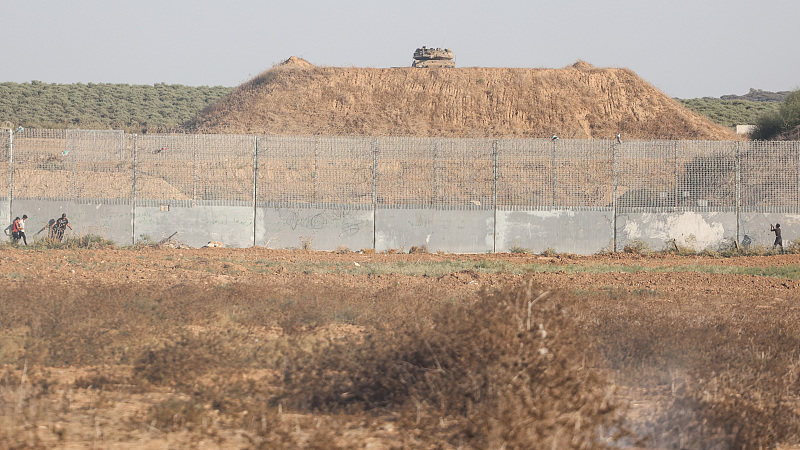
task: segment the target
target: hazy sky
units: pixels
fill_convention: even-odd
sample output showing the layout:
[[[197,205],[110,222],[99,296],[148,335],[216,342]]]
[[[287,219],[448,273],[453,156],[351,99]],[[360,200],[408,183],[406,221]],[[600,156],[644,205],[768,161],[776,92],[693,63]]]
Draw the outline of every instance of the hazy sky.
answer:
[[[278,1],[234,0],[135,0],[131,1],[101,0],[2,0],[0,82],[103,83],[210,85],[236,86],[291,56],[299,56],[316,65],[378,68],[410,65],[415,47],[452,47],[458,67],[562,68],[581,59],[599,67],[627,67],[668,95],[681,98],[745,94],[751,87],[772,91],[800,88],[800,59],[796,50],[800,39],[800,0],[494,0],[413,0],[386,2],[379,0],[290,0]]]

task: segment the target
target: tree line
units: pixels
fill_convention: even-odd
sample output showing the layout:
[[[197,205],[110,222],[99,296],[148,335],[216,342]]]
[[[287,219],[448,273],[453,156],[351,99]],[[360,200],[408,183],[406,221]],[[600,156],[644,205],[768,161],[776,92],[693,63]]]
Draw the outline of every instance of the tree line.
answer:
[[[201,86],[197,87],[172,84],[137,85],[97,83],[52,84],[37,81],[23,83],[0,82],[0,123],[3,127],[48,128],[115,129],[133,133],[162,132],[174,131],[205,108],[231,92],[234,88]]]

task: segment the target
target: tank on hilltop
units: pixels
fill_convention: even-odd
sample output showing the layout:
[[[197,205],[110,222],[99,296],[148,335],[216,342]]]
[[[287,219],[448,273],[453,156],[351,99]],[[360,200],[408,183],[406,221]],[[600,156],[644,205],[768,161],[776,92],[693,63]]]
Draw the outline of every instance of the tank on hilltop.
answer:
[[[425,46],[416,49],[413,55],[414,60],[411,67],[420,68],[455,68],[454,55],[453,51],[448,48],[444,49],[438,48],[428,48]]]

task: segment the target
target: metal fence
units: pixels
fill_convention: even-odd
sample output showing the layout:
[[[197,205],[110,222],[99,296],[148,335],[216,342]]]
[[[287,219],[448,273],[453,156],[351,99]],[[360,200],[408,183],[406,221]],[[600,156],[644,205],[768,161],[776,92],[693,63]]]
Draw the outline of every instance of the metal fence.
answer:
[[[7,176],[0,176],[0,198],[49,199],[151,206],[165,203],[178,207],[200,205],[306,206],[349,205],[353,208],[409,208],[533,210],[564,209],[650,211],[698,210],[704,211],[800,212],[800,142],[636,141],[512,139],[382,138],[356,137],[292,137],[220,135],[131,135],[111,130],[30,130],[6,130],[0,134],[0,164],[7,168]]]

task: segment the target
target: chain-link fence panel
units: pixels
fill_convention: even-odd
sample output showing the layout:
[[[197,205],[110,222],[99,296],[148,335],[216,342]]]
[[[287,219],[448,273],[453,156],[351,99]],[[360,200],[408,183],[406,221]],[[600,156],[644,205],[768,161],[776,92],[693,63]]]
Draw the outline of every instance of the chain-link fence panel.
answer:
[[[197,143],[198,137],[193,135],[138,135],[132,137],[134,141],[135,163],[135,198],[137,206],[156,206],[165,203],[175,206],[192,206],[196,197],[197,166],[196,161]]]
[[[74,191],[74,176],[72,160],[68,158],[66,130],[27,129],[15,133],[13,143],[13,170],[11,175],[12,195],[15,198],[70,199]]]
[[[590,140],[556,140],[553,176],[555,201],[554,208],[588,209],[609,208],[613,205],[613,145],[612,141]]]
[[[258,138],[257,173],[257,203],[275,206],[281,206],[299,203],[312,204],[316,202],[317,194],[317,171],[318,161],[316,155],[316,138],[310,137],[295,137],[265,136]]]
[[[676,206],[697,211],[710,211],[731,210],[735,208],[737,200],[736,189],[737,161],[736,156],[738,143],[734,142],[712,141],[675,141],[676,149],[677,181]]]
[[[253,204],[253,168],[256,143],[256,138],[252,136],[230,135],[202,135],[196,137],[194,159],[194,176],[192,196],[196,204],[228,206],[247,206]]]
[[[348,204],[353,205],[372,205],[374,157],[374,140],[369,138],[315,137],[283,137],[265,136],[258,139],[258,161],[257,200],[259,204],[281,205],[304,204],[319,206]]]
[[[316,185],[314,199],[315,204],[345,204],[355,206],[371,207],[373,203],[375,153],[375,140],[371,138],[324,137],[315,139],[316,169]]]
[[[426,138],[381,138],[376,142],[378,147],[376,168],[377,176],[377,204],[382,207],[399,207],[426,208],[433,207],[435,203],[434,190],[435,181],[434,176],[434,165],[435,140]]]
[[[94,201],[102,200],[104,203],[121,204],[131,203],[133,180],[132,155],[125,153],[123,132],[111,130],[66,130],[66,149],[62,152],[64,165],[70,172],[69,198],[77,200]]]
[[[753,212],[791,212],[800,211],[800,142],[742,142],[739,152],[740,158],[740,175],[741,197],[740,203],[742,210]]]
[[[434,207],[444,209],[494,209],[495,167],[494,146],[492,140],[478,139],[434,139],[434,184],[433,188],[434,202]]]
[[[497,140],[497,201],[499,209],[538,210],[549,209],[556,205],[554,177],[556,142],[538,139]]]
[[[677,147],[674,141],[632,141],[619,144],[615,143],[616,149],[617,197],[617,207],[629,211],[644,208],[667,208],[676,206],[678,179]]]
[[[338,205],[456,209],[521,209],[525,210],[619,208],[623,209],[721,211],[737,208],[757,212],[800,212],[800,144],[796,142],[640,141],[623,142],[593,140],[294,137],[210,135],[128,135],[112,130],[49,130],[31,129],[0,133],[0,165],[7,164],[9,177],[0,182],[0,198],[31,198],[128,203],[133,197],[138,205],[251,205],[254,200],[260,205]]]

